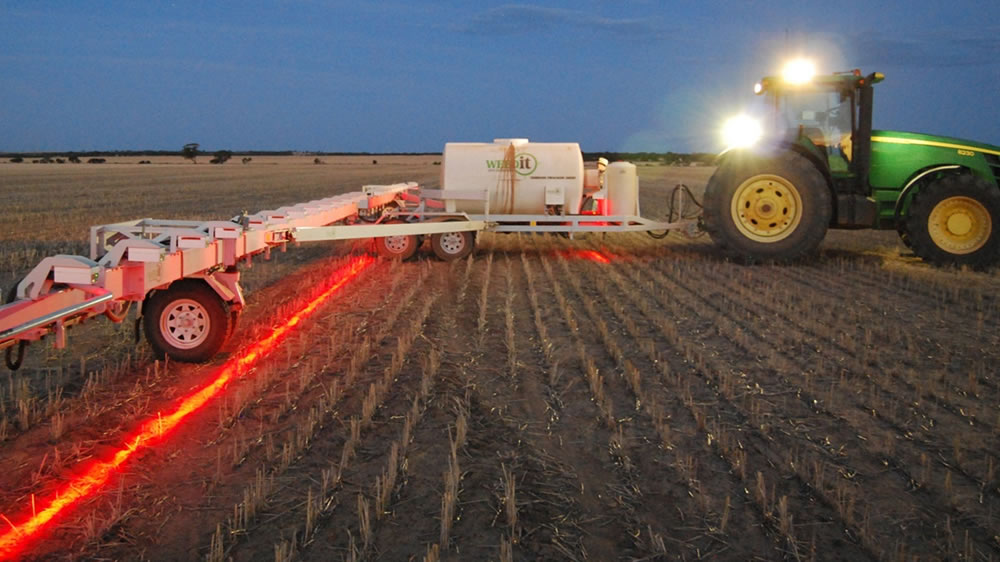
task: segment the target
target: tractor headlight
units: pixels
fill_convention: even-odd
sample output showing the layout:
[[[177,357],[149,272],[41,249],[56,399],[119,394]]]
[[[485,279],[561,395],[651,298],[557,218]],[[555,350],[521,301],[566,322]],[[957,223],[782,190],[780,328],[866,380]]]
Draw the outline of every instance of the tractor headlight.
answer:
[[[782,71],[782,77],[784,81],[790,84],[805,84],[812,80],[816,73],[815,66],[812,61],[801,59],[797,59],[788,62]]]
[[[756,143],[761,137],[763,133],[762,126],[758,120],[745,115],[740,115],[728,119],[724,124],[722,130],[722,136],[726,147],[730,148],[749,147]]]

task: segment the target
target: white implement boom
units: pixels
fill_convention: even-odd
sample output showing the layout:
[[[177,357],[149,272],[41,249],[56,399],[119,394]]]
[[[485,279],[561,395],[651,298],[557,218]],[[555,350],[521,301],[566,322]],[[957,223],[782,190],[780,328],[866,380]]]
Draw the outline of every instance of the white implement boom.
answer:
[[[56,348],[66,346],[66,328],[102,314],[115,323],[124,321],[132,302],[140,302],[138,318],[156,356],[197,363],[213,358],[231,334],[244,303],[237,265],[262,252],[268,258],[271,248],[294,242],[374,238],[376,250],[384,256],[399,259],[411,258],[427,236],[435,255],[446,260],[461,259],[473,251],[477,231],[512,232],[592,232],[665,231],[680,229],[689,234],[697,231],[698,221],[679,210],[665,223],[634,216],[620,216],[595,213],[570,214],[560,207],[547,208],[545,214],[491,214],[487,191],[421,190],[417,184],[410,182],[383,186],[366,186],[360,191],[221,221],[189,221],[144,219],[90,228],[90,257],[59,255],[43,259],[17,286],[14,301],[0,306],[0,346],[10,370],[20,367],[28,344],[53,335]],[[455,212],[454,201],[486,201],[482,213]]]

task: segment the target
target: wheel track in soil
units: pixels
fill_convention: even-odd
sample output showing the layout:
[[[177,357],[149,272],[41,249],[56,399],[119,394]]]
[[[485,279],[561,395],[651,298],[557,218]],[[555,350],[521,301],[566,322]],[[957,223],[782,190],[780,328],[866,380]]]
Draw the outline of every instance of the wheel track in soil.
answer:
[[[200,478],[197,471],[192,472],[191,483],[206,488],[204,500],[186,504],[168,490],[166,496],[150,497],[140,503],[148,505],[170,504],[180,512],[187,510],[208,514],[233,512],[229,507],[239,503],[243,489],[241,482],[253,481],[253,474],[260,464],[269,466],[277,452],[264,444],[272,443],[275,436],[279,438],[310,415],[310,408],[316,404],[316,393],[308,394],[298,393],[295,403],[281,407],[290,414],[273,422],[269,421],[265,432],[264,421],[271,416],[263,411],[269,401],[268,396],[258,396],[247,412],[256,411],[260,416],[238,416],[233,419],[241,425],[226,427],[215,426],[216,436],[204,443],[197,445],[186,465],[194,464],[203,467]],[[135,537],[146,537],[146,544],[155,545],[164,528],[169,532],[166,536],[203,537],[190,541],[192,550],[199,544],[207,544],[207,528],[202,521],[211,515],[203,515],[193,520],[173,517],[174,513],[159,509],[162,518],[154,533],[147,530],[152,525],[140,522],[132,532]],[[386,307],[391,301],[391,296],[377,291],[378,283],[369,275],[350,284],[337,296],[341,303],[347,301],[374,303],[374,310]],[[316,355],[314,351],[299,349],[293,364],[291,350],[295,341],[285,340],[285,353],[278,352],[265,359],[256,369],[273,369],[273,377],[289,376],[302,367],[301,360],[306,354]],[[224,477],[213,473],[219,470],[216,458],[206,451],[208,447],[240,446],[235,441],[248,438],[256,435],[252,446],[243,450],[243,460],[234,463]],[[306,332],[322,332],[329,323],[311,318],[296,335],[300,344],[309,337]],[[150,490],[138,490],[137,495],[163,493],[154,488]],[[97,544],[102,552],[115,552],[104,545]],[[232,396],[238,389],[230,387],[225,396]],[[357,311],[345,311],[344,316],[354,315]],[[241,381],[252,387],[257,381]],[[342,354],[339,348],[332,352],[334,356]],[[343,305],[332,302],[334,309]],[[275,385],[269,385],[265,390],[273,390]],[[201,462],[192,462],[196,458],[201,458]],[[281,368],[274,365],[283,361]],[[125,546],[124,552],[133,552]],[[326,355],[332,355],[328,347]]]
[[[842,434],[841,441],[846,444],[851,443],[861,451],[866,451],[867,455],[855,460],[857,467],[868,467],[863,473],[871,475],[881,473],[880,463],[875,462],[868,456],[873,456],[877,458],[879,456],[877,452],[873,454],[867,446],[852,435],[848,435],[841,429],[832,424],[828,427],[831,431],[835,430]],[[714,308],[714,313],[732,322],[733,318],[717,308],[704,296],[689,289],[686,283],[677,278],[681,272],[674,272],[675,278],[668,282],[672,285],[676,295],[677,290],[683,293],[686,290],[697,299],[701,300],[710,310]],[[779,374],[779,379],[777,386],[768,381],[774,377],[760,376],[764,374],[761,369],[756,369],[751,371],[758,374],[758,380],[766,384],[761,385],[765,388],[784,387],[794,388],[797,386],[793,380]],[[813,407],[809,402],[809,398],[802,398],[802,393],[808,397],[812,393],[803,393],[800,387],[798,394],[797,402],[802,404],[800,409],[804,412],[798,416],[792,416],[793,418],[804,419],[810,417],[809,414]],[[819,407],[817,411],[834,419],[831,421],[843,421],[856,426],[856,422],[852,422],[850,418],[846,418],[842,415],[822,407]],[[981,545],[986,545],[989,549],[988,533],[980,527],[976,526],[972,526],[970,530],[977,538]],[[906,474],[904,467],[897,462],[896,470],[904,474],[905,478],[898,484],[894,484],[895,479],[890,479],[888,483],[897,488],[901,488],[906,489],[905,484],[913,479],[912,475]],[[786,399],[784,406],[778,410],[778,413],[788,415],[788,403]],[[839,464],[833,457],[829,456],[829,451],[824,451],[828,457],[828,461],[835,465]],[[684,278],[689,280],[693,270],[687,269],[684,272]],[[866,490],[873,490],[880,491],[881,487],[869,485],[866,485]],[[880,502],[864,502],[885,507],[889,503]],[[933,522],[925,522],[931,531],[936,527]],[[786,364],[789,362],[795,363],[787,357],[782,356],[782,362]],[[779,373],[787,369],[774,366],[775,373]],[[690,309],[697,317],[700,313],[695,309]],[[734,333],[730,330],[730,337],[734,336],[739,337],[738,333]],[[752,353],[751,348],[747,348],[743,351],[747,353]],[[713,274],[710,280],[717,280],[717,276]],[[745,327],[741,328],[737,327],[737,331],[744,331]],[[737,326],[741,320],[738,316],[736,319]],[[900,519],[905,519],[904,514],[900,514]],[[886,516],[884,512],[878,515]],[[760,348],[767,347],[761,344]],[[847,470],[851,467],[843,467]],[[877,524],[875,528],[881,528]],[[712,324],[719,324],[717,321]],[[666,279],[660,278],[661,281]],[[753,334],[753,330],[749,330]]]

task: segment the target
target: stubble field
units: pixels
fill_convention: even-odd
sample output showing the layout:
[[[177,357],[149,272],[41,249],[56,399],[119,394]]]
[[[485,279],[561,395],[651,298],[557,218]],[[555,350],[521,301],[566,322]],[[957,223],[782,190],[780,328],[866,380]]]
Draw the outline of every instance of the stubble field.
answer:
[[[23,554],[29,559],[276,560],[624,560],[680,559],[771,560],[987,560],[1000,558],[1000,486],[996,468],[1000,446],[1000,279],[997,274],[934,270],[913,259],[890,233],[833,232],[815,258],[789,266],[745,266],[722,259],[705,238],[590,235],[574,241],[555,236],[482,234],[470,259],[443,264],[424,251],[410,263],[373,261],[275,348],[163,442],[138,454]],[[365,243],[301,246],[244,272],[248,303],[238,331],[218,360],[204,366],[154,363],[145,344],[135,346],[131,326],[97,322],[72,329],[67,351],[35,344],[24,369],[0,378],[0,512],[14,521],[89,463],[107,455],[140,424],[207,382],[222,363],[261,339],[368,249]],[[85,253],[87,226],[143,217],[214,219],[359,189],[359,185],[411,180],[438,188],[440,157],[370,158],[283,159],[217,166],[184,163],[65,165],[0,164],[0,284],[5,290],[41,258],[56,253]],[[682,182],[700,194],[712,169],[640,166],[643,215],[660,217],[670,188]]]

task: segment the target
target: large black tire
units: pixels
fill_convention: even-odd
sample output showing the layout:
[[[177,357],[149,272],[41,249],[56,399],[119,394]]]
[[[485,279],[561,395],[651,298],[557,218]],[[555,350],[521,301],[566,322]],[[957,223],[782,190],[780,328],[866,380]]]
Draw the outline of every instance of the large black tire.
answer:
[[[174,360],[184,362],[203,362],[212,358],[225,344],[236,324],[235,319],[230,317],[225,304],[216,292],[203,282],[195,280],[180,280],[165,290],[155,292],[146,302],[143,308],[144,331],[156,357],[160,359],[167,355]]]
[[[940,177],[915,194],[906,218],[906,229],[914,252],[925,261],[938,266],[965,266],[975,269],[983,269],[997,264],[1000,258],[1000,190],[982,178],[969,174],[952,174]]]
[[[793,260],[813,252],[825,236],[832,214],[831,193],[823,176],[808,159],[790,151],[776,156],[766,156],[745,152],[730,155],[709,180],[704,197],[704,219],[707,230],[714,242],[727,254],[749,261],[782,262]]]
[[[418,250],[422,241],[415,235],[401,235],[397,236],[379,237],[373,239],[377,253],[383,257],[391,259],[404,260],[412,258]],[[403,224],[403,221],[390,221],[385,224]]]
[[[898,224],[896,229],[902,243],[908,248],[912,248],[912,244],[911,237],[908,227],[905,220],[900,220]]]
[[[451,261],[464,258],[473,251],[475,243],[475,238],[472,231],[463,231],[459,232],[441,233],[431,235],[431,243],[432,249],[436,256],[442,260],[447,261]]]

